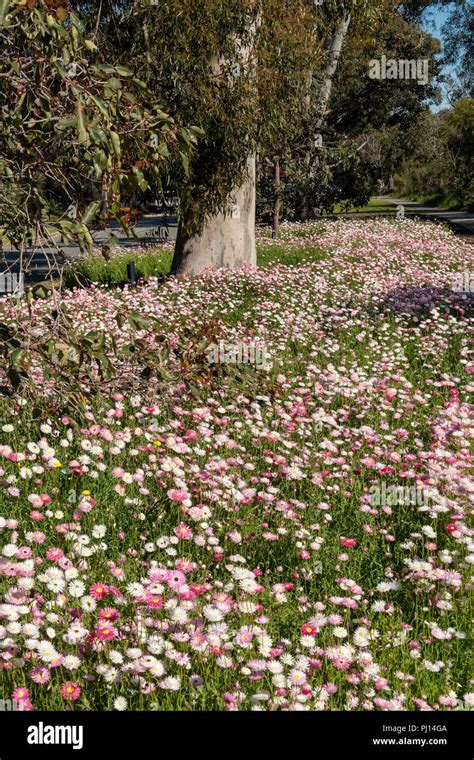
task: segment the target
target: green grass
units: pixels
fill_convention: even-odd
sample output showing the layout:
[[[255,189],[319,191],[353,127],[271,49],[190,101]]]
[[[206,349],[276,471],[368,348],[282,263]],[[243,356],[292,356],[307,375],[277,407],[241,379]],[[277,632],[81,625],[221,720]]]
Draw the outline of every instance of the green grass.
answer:
[[[314,246],[308,245],[304,247],[290,247],[288,244],[275,242],[270,244],[266,243],[261,245],[257,245],[257,265],[263,268],[269,268],[276,265],[281,264],[288,266],[299,266],[313,264],[326,258],[327,253],[321,249]]]
[[[102,285],[116,285],[128,281],[127,270],[127,264],[133,260],[138,279],[142,278],[147,279],[152,276],[160,277],[169,273],[172,259],[172,250],[161,248],[144,252],[126,252],[114,256],[108,261],[100,254],[94,254],[76,262],[64,270],[64,283],[66,287],[96,283]]]
[[[93,254],[70,265],[64,272],[64,284],[67,288],[94,283],[101,285],[114,286],[128,281],[127,264],[133,260],[138,278],[147,279],[152,276],[159,277],[169,274],[172,260],[172,249],[155,248],[145,252],[126,252],[122,254],[114,255],[110,261],[106,261],[101,254]],[[260,267],[267,268],[280,264],[288,266],[297,266],[316,262],[325,258],[326,253],[320,249],[313,246],[297,247],[290,247],[283,242],[263,243],[257,246],[257,262]]]
[[[356,215],[362,213],[382,213],[394,210],[394,204],[384,199],[374,197],[370,199],[366,205],[352,208],[348,211],[344,208],[343,204],[337,204],[334,209],[333,213],[338,214],[347,213]]]

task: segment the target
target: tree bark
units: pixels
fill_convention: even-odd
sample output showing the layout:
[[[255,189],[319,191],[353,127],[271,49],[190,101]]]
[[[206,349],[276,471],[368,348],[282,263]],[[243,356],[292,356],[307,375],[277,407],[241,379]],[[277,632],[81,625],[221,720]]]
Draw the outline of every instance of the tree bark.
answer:
[[[277,239],[279,232],[280,219],[281,199],[281,184],[280,161],[279,155],[274,158],[274,203],[273,218],[272,239]]]
[[[172,274],[184,274],[195,275],[208,268],[237,268],[245,265],[256,267],[255,219],[255,156],[250,156],[247,163],[248,178],[244,184],[233,193],[231,210],[226,214],[220,213],[208,219],[201,234],[189,234],[186,230],[186,220],[180,220],[171,271]]]
[[[214,268],[238,268],[244,266],[256,266],[255,214],[256,199],[256,157],[252,152],[247,159],[247,180],[230,194],[230,211],[218,213],[207,220],[202,231],[198,234],[188,232],[190,225],[186,224],[186,219],[180,220],[171,271],[172,274],[188,274],[192,276],[198,274],[205,269]],[[261,21],[260,12],[250,28],[251,42],[244,46],[238,38],[235,42],[237,54],[237,77],[250,65],[253,43]],[[221,74],[223,61],[216,57],[210,64],[216,76]]]
[[[318,99],[318,117],[316,123],[318,129],[324,121],[326,114],[331,94],[334,78],[336,72],[344,41],[350,24],[351,16],[349,14],[340,20],[333,34],[331,41],[328,60],[324,70],[323,78],[319,92]]]
[[[343,44],[350,25],[351,17],[349,13],[341,18],[334,31],[328,53],[328,59],[324,69],[323,78],[318,92],[317,113],[314,125],[314,137],[318,134],[322,128],[326,119],[329,104],[335,75],[342,50]],[[309,202],[309,198],[305,197],[300,210],[300,217],[301,221],[305,221],[311,216],[318,216],[322,209],[318,208],[310,208]],[[320,158],[316,158],[313,165],[311,167],[311,156],[309,153],[308,158],[308,172],[310,177],[316,176]]]

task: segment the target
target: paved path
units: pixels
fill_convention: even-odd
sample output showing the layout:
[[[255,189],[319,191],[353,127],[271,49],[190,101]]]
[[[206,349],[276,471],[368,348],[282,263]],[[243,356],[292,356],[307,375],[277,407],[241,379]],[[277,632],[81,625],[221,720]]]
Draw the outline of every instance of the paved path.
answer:
[[[453,211],[440,208],[436,208],[403,199],[383,196],[377,199],[388,201],[396,205],[403,205],[406,216],[420,216],[446,222],[456,231],[458,231],[462,234],[474,234],[474,213],[459,211]]]
[[[168,217],[168,227],[164,226],[164,216],[151,214],[142,217],[133,229],[137,238],[128,236],[114,219],[105,230],[91,231],[95,244],[99,246],[106,242],[111,232],[115,235],[121,246],[127,249],[132,249],[144,243],[161,242],[165,239],[175,239],[177,231],[177,216]],[[72,261],[80,256],[80,249],[76,246],[71,244],[61,245],[60,251],[49,248],[42,249],[38,247],[26,250],[23,267],[25,284],[31,284],[37,282],[58,278],[61,270],[67,262]],[[20,270],[20,255],[18,251],[10,250],[0,252],[0,274],[7,271],[17,274]]]

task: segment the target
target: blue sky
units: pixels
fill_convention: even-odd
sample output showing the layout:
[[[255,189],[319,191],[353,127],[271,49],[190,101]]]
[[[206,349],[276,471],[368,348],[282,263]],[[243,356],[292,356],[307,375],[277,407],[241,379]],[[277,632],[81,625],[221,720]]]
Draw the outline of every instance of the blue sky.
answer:
[[[431,9],[426,12],[421,26],[429,33],[440,40],[443,46],[443,37],[441,33],[441,29],[449,15],[455,4],[453,3],[438,9]],[[449,106],[448,100],[444,99],[440,105],[433,104],[431,109],[435,111]],[[448,73],[452,72],[452,67],[446,66],[443,70],[444,73]]]

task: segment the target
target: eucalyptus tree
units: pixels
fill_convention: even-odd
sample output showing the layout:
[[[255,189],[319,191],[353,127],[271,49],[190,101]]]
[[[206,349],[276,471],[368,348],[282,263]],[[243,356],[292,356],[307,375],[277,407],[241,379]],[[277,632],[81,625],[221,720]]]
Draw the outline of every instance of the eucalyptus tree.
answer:
[[[255,156],[276,135],[293,129],[298,110],[293,105],[303,98],[303,90],[309,71],[313,71],[318,54],[314,33],[315,16],[320,12],[314,0],[170,0],[156,5],[144,0],[134,2],[102,0],[98,17],[96,3],[78,3],[85,14],[97,44],[109,57],[127,55],[157,99],[181,124],[198,126],[202,131],[197,148],[190,159],[188,178],[177,163],[172,172],[173,183],[180,200],[180,225],[173,266],[173,272],[196,272],[207,266],[232,266],[255,263]]]
[[[410,149],[408,131],[415,125],[430,102],[438,97],[436,83],[440,67],[435,55],[439,52],[439,43],[418,26],[419,4],[407,3],[403,6],[391,0],[384,2],[352,2],[348,0],[331,5],[328,0],[322,6],[323,30],[320,25],[316,33],[322,36],[325,53],[321,63],[315,70],[307,99],[308,113],[306,132],[288,146],[285,163],[286,177],[281,190],[283,205],[292,218],[317,215],[321,210],[331,210],[335,204],[346,201],[362,205],[367,201],[378,177],[390,175]],[[428,62],[428,75],[426,85],[414,79],[378,80],[370,77],[370,60],[383,57]],[[375,161],[374,143],[383,148],[383,156]],[[425,10],[429,4],[424,1],[421,10]]]

